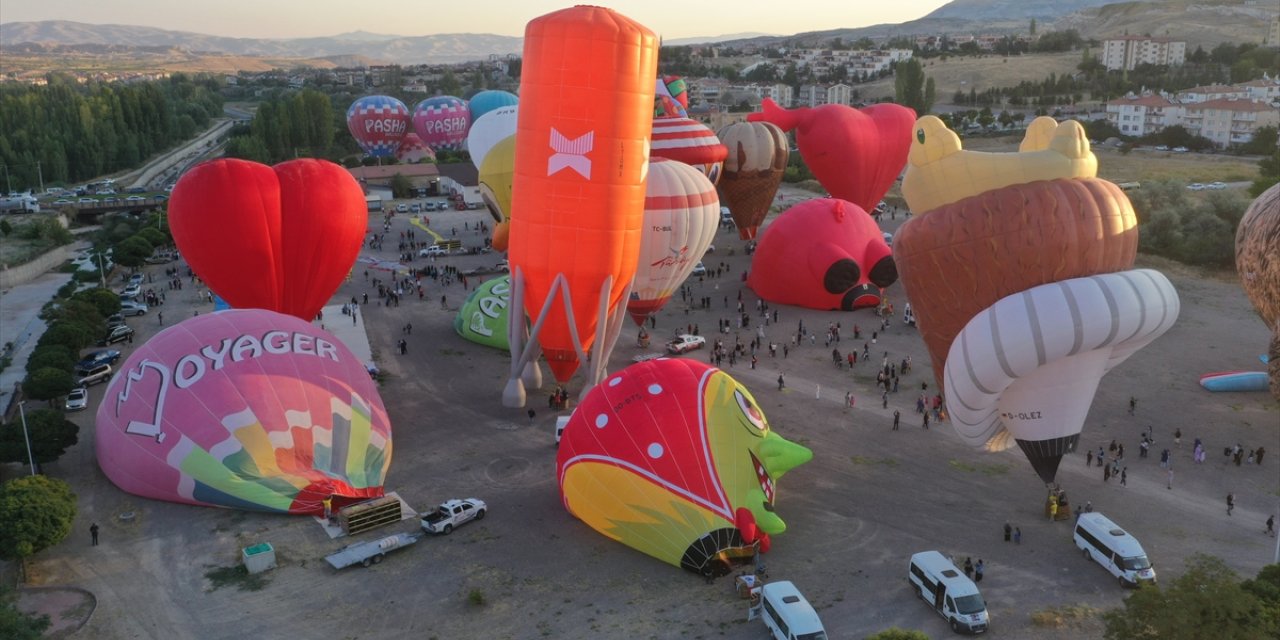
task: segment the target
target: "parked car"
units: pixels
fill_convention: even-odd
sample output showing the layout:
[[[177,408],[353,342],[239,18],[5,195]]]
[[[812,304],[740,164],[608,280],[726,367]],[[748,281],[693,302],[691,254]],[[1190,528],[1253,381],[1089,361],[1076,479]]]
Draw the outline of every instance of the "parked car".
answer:
[[[701,348],[705,345],[706,341],[705,337],[684,334],[668,342],[666,346],[666,351],[671,354],[676,355]]]
[[[110,315],[106,320],[108,329],[109,329],[126,324],[123,314],[119,313]]]
[[[126,201],[131,202],[141,202],[147,200],[143,196],[130,196],[126,198]]]
[[[690,275],[697,276],[703,276],[707,275],[707,270],[704,264],[700,260],[695,266]]]
[[[1196,191],[1200,191],[1206,188],[1204,184],[1200,183],[1192,183],[1187,186],[1188,190]]]
[[[136,285],[140,286],[146,278],[140,273],[134,273],[128,280],[128,285],[132,286]]]
[[[105,346],[125,341],[130,339],[134,332],[132,328],[126,325],[121,325],[110,330],[108,334],[98,342],[99,346]]]
[[[73,204],[73,201],[64,198],[60,199],[54,201],[53,204],[58,205],[68,205]]]
[[[131,299],[141,294],[141,289],[139,284],[131,284],[124,289],[119,295],[121,299]]]
[[[509,272],[509,264],[508,260],[504,259],[499,262],[495,267],[495,270],[501,272],[505,273]]]
[[[1189,151],[1190,150],[1186,147],[1182,146],[1177,146],[1172,149],[1172,151],[1179,153],[1184,153]]]
[[[72,390],[68,395],[65,404],[65,411],[78,411],[83,410],[87,407],[88,395],[87,388],[81,386]]]
[[[1159,151],[1168,151],[1169,149],[1170,148],[1166,145],[1159,145],[1154,148]]]
[[[421,212],[421,205],[418,203],[413,203],[409,208],[410,213],[417,213]]]
[[[1219,181],[1215,181],[1207,185],[1207,189],[1214,190],[1225,190],[1227,187],[1226,183]]]
[[[450,534],[457,526],[473,520],[480,520],[485,517],[487,505],[483,501],[473,498],[466,499],[451,499],[441,504],[434,510],[424,515],[421,520],[421,528],[428,533],[446,535]]]
[[[147,305],[140,302],[132,301],[122,301],[121,306],[121,314],[125,316],[137,316],[146,315],[149,309]]]
[[[436,245],[430,246],[420,250],[418,255],[421,257],[442,256],[447,256],[448,252],[446,248]]]
[[[91,369],[102,364],[115,364],[121,357],[121,352],[113,349],[102,349],[90,353],[84,356],[80,362],[76,365],[78,369]]]
[[[108,364],[101,364],[94,367],[86,369],[79,369],[76,371],[77,379],[77,386],[84,387],[94,384],[106,382],[109,380],[112,374],[112,367]]]
[[[401,213],[406,213],[409,211],[408,204],[402,203],[396,206],[396,212]]]

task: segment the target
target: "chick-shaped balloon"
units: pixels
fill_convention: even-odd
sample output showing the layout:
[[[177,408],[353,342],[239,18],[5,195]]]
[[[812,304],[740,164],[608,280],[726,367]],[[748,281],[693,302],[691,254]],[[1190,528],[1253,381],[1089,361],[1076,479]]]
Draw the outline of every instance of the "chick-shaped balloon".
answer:
[[[557,470],[563,503],[572,514],[603,535],[663,561],[703,575],[723,575],[733,564],[751,559],[756,542],[766,552],[773,537],[787,528],[776,512],[777,482],[786,472],[810,460],[813,452],[774,433],[749,390],[722,371],[697,361],[685,359],[657,359],[630,366],[593,388],[574,412],[559,444]]]
[[[761,236],[747,283],[761,297],[771,302],[822,310],[850,310],[879,305],[882,290],[897,281],[897,273],[891,251],[876,223],[857,204],[833,198],[822,198],[807,201],[791,207],[769,226]]]

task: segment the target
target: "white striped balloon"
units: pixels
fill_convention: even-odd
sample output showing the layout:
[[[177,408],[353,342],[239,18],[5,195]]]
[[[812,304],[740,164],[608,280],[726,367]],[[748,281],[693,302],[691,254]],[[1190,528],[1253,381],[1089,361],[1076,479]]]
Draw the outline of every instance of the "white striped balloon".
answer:
[[[661,158],[651,158],[646,187],[646,201],[638,268],[627,309],[633,320],[639,325],[650,315],[661,309],[702,258],[714,238],[719,218],[719,200],[714,186],[704,174],[686,164]]]
[[[1181,302],[1168,278],[1153,270],[1141,269],[1059,281],[1039,286],[1005,297],[972,318],[952,343],[944,371],[948,413],[958,434],[970,445],[996,451],[1011,447],[1016,440],[1048,483],[1064,450],[1072,448],[1081,430],[1102,375],[1167,331],[1177,319]]]

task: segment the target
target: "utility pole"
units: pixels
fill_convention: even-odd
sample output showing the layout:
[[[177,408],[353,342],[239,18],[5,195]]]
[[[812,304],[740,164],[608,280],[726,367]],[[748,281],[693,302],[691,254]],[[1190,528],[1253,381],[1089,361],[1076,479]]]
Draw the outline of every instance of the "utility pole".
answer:
[[[25,418],[25,414],[24,409],[25,401],[20,401],[19,404],[20,415],[23,428],[24,438],[28,455],[31,472],[32,476],[36,476],[34,460],[31,449],[27,425]]]
[[[40,193],[44,193],[45,189],[43,181],[41,164],[39,160],[36,163],[38,175],[38,180],[40,188]]]

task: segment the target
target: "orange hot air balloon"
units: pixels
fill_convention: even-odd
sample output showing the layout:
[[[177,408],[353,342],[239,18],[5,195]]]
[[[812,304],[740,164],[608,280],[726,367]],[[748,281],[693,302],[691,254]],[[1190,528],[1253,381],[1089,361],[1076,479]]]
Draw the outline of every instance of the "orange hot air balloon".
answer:
[[[767,122],[740,122],[723,127],[717,134],[721,141],[728,149],[728,156],[724,163],[722,178],[718,184],[724,202],[730,209],[742,240],[754,239],[757,230],[769,211],[787,164],[789,152],[786,136],[778,126]]]
[[[513,277],[513,303],[520,299],[531,318],[538,318],[546,306],[546,318],[533,327],[529,342],[537,341],[558,381],[567,381],[579,367],[578,349],[586,354],[599,339],[605,338],[591,358],[598,371],[588,386],[601,376],[611,345],[604,328],[614,336],[613,321],[620,327],[621,304],[635,273],[640,246],[657,64],[657,37],[651,30],[605,7],[578,6],[538,17],[526,26],[515,153],[509,251]],[[515,400],[509,384],[504,400],[509,405],[523,405],[523,388]],[[529,363],[529,358],[513,359],[513,372]],[[522,337],[512,341],[514,355]]]

